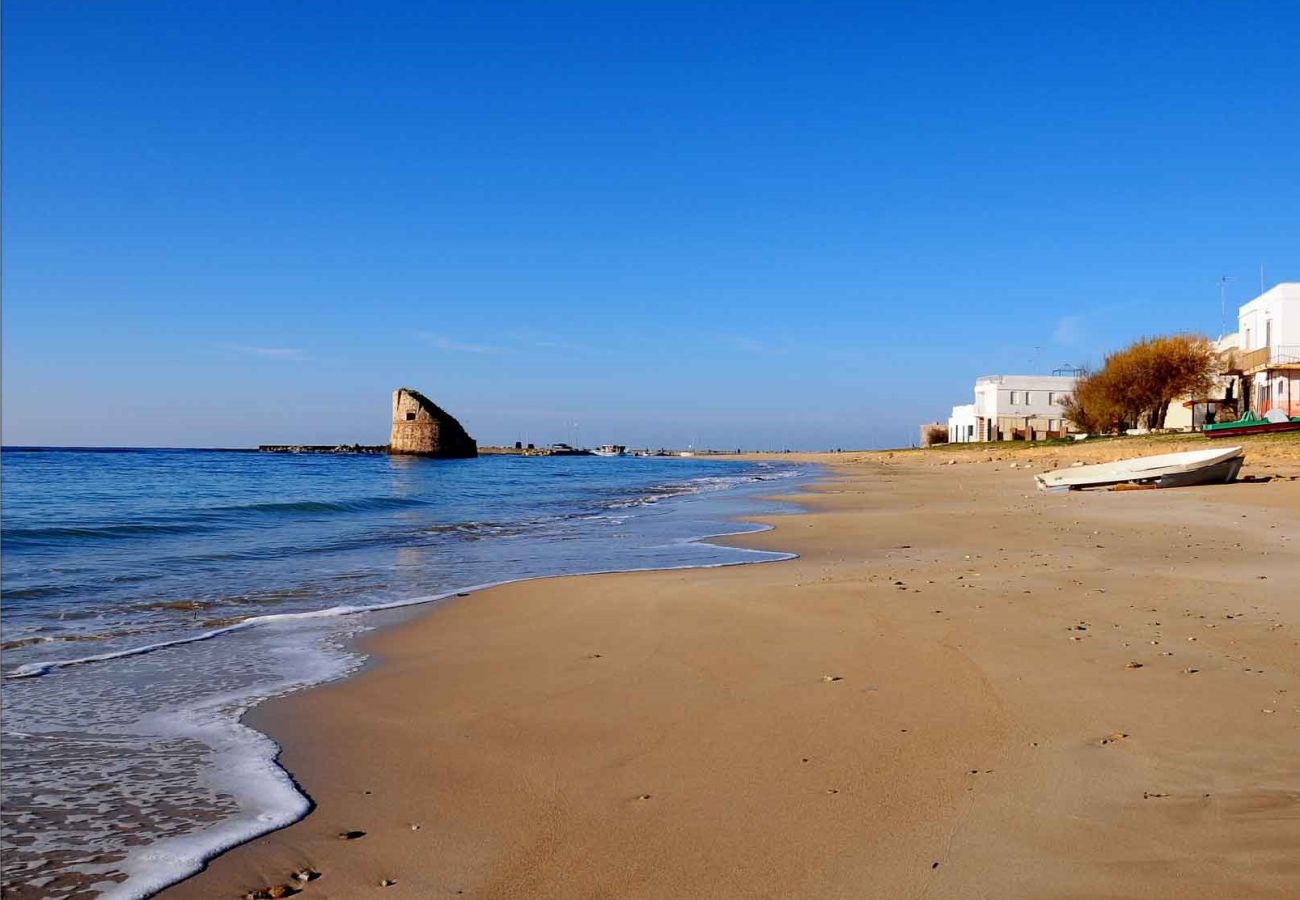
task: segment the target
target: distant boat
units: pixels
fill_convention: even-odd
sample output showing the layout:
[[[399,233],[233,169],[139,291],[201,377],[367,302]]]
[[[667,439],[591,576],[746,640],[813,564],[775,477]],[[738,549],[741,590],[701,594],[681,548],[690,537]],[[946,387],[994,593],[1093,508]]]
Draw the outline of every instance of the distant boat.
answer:
[[[626,447],[623,445],[607,444],[602,444],[593,451],[595,456],[610,457],[618,457],[625,455]]]
[[[1235,479],[1244,461],[1243,447],[1238,447],[1165,454],[1134,458],[1103,464],[1073,467],[1039,474],[1035,478],[1040,489],[1050,493],[1131,483],[1159,488],[1230,482]]]
[[[545,455],[558,456],[581,456],[592,455],[592,451],[576,448],[564,443],[552,444]]]
[[[1271,409],[1262,417],[1258,417],[1248,410],[1237,421],[1202,426],[1202,433],[1208,438],[1234,437],[1243,435],[1276,433],[1300,430],[1300,417],[1290,418],[1281,410]]]

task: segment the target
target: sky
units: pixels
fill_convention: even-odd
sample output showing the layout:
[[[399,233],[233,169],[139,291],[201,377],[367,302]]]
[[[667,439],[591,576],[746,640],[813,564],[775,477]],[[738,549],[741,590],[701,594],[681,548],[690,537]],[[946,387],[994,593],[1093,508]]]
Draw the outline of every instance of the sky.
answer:
[[[249,446],[264,442],[386,442],[392,389],[409,384],[452,411],[479,441],[799,449],[903,446],[971,395],[974,378],[1092,364],[1141,335],[1221,331],[1219,277],[1231,312],[1267,284],[1300,279],[1300,75],[1293,52],[1300,5],[1283,3],[517,3],[8,0],[3,21],[3,440],[6,445]]]

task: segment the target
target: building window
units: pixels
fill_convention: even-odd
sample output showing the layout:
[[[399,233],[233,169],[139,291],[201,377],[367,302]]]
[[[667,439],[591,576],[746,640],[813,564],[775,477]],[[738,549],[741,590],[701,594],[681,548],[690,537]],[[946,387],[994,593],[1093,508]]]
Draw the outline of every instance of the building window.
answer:
[[[1031,393],[1027,391],[1023,393],[1023,403],[1028,406],[1031,402]]]
[[[1056,401],[1056,394],[1053,392],[1048,392],[1048,405],[1055,405]]]
[[[417,412],[406,412],[405,417],[406,421],[414,421],[417,416]]]
[[[1009,394],[1009,403],[1014,406],[1017,402],[1017,392],[1011,391]]]

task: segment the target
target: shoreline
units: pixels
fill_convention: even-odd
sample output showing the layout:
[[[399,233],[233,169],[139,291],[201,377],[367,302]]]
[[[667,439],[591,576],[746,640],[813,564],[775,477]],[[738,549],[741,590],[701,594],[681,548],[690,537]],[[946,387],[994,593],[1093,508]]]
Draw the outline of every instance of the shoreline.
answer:
[[[66,683],[57,675],[47,681],[36,676],[60,667],[90,676],[96,662],[138,657],[184,644],[199,644],[200,658],[215,661],[214,673],[226,672],[223,656],[238,668],[245,653],[258,672],[284,675],[273,682],[251,680],[242,694],[231,693],[228,681],[204,703],[191,703],[147,732],[152,738],[201,742],[210,754],[189,782],[195,796],[210,796],[223,815],[195,819],[211,827],[201,831],[163,833],[148,843],[132,834],[125,847],[133,848],[125,861],[103,852],[88,861],[98,869],[72,870],[55,883],[35,877],[6,885],[6,894],[36,897],[82,884],[115,896],[147,896],[191,875],[207,860],[300,819],[311,800],[297,777],[274,762],[280,745],[241,712],[267,698],[292,694],[314,686],[351,677],[357,670],[345,649],[358,629],[405,620],[404,610],[446,601],[458,593],[476,592],[523,581],[562,577],[563,570],[614,572],[724,566],[786,558],[780,555],[723,546],[723,537],[767,528],[735,514],[775,509],[761,497],[812,479],[818,472],[812,466],[762,466],[733,462],[727,466],[656,467],[648,475],[597,477],[590,513],[566,518],[614,519],[614,524],[577,522],[587,539],[559,545],[549,555],[546,547],[516,543],[496,564],[466,569],[434,561],[436,571],[453,579],[480,576],[481,582],[461,584],[442,576],[425,583],[458,585],[454,590],[408,592],[404,599],[359,607],[342,598],[325,608],[254,615],[233,626],[222,624],[175,639],[149,641],[87,656],[71,653],[50,659],[15,661],[7,675],[34,691]],[[121,785],[104,783],[103,789],[127,798],[134,783],[126,777]],[[312,662],[327,657],[326,672]],[[580,536],[561,529],[557,538]],[[343,643],[331,649],[334,633]]]
[[[1157,853],[1145,873],[1110,859],[1130,874],[1115,883],[1095,858],[1118,850],[1090,830],[1049,854],[1053,867],[1020,846],[1034,837],[997,812],[1041,810],[1009,768],[1040,766],[1048,745],[1070,765],[1131,783],[1133,755],[1149,764],[1162,756],[1135,734],[1097,744],[1142,720],[1130,713],[1063,740],[1025,740],[1025,692],[1022,673],[1007,682],[1008,651],[992,637],[1041,623],[1042,618],[963,602],[986,584],[934,585],[877,571],[954,542],[951,525],[924,511],[897,526],[923,535],[891,546],[878,525],[907,498],[876,483],[938,478],[950,489],[954,472],[924,472],[915,464],[848,463],[799,493],[795,502],[814,511],[757,520],[776,528],[727,539],[744,548],[800,551],[787,565],[560,577],[477,592],[474,603],[442,604],[362,640],[373,661],[360,675],[262,705],[248,721],[282,744],[281,762],[317,803],[307,818],[219,856],[206,871],[161,893],[165,897],[231,896],[284,881],[295,866],[324,872],[302,895],[350,897],[392,879],[383,896],[420,896],[460,890],[469,896],[695,896],[840,895],[847,884],[870,884],[882,895],[934,888],[947,896],[981,896],[988,879],[949,881],[965,846],[951,829],[944,854],[934,836],[974,818],[988,820],[973,842],[1012,857],[1033,889],[1003,896],[1083,896],[1125,885],[1124,896],[1284,896],[1285,879],[1300,871],[1269,854],[1300,836],[1286,814],[1300,779],[1281,762],[1270,787],[1236,787],[1242,831],[1255,837],[1254,857],[1271,861],[1261,873],[1193,863],[1202,888],[1184,886]],[[1160,491],[1156,503],[1126,504],[1127,515],[1157,512],[1181,532],[1225,504],[1277,515],[1259,491],[1286,492],[1281,512],[1294,516],[1293,484]],[[895,610],[893,601],[917,590],[944,595],[940,606],[960,606],[972,638],[946,641],[932,633],[940,610]],[[730,692],[720,699],[679,666],[664,667],[644,645],[670,646],[698,633],[685,655],[698,671],[721,670]],[[1007,482],[1028,476],[985,464],[958,473],[981,502],[987,494],[1003,502],[1029,488]],[[1055,623],[1043,649],[1027,638],[1013,645],[1050,669],[1062,651],[1107,636],[1093,627],[1070,645],[1065,621]],[[648,719],[671,749],[642,765],[643,790],[609,768],[613,759],[631,767]],[[1190,795],[1165,804],[1186,847],[1214,837]],[[871,683],[836,692],[865,663],[843,643],[845,628],[878,659],[895,659],[908,677],[872,670]],[[1295,687],[1295,664],[1278,651],[1278,628],[1255,638],[1251,651],[1270,658],[1271,678]],[[1091,804],[1066,773],[1050,766],[1048,805],[1060,811]],[[816,762],[774,761],[733,730],[737,717],[778,745]],[[1204,703],[1204,685],[1175,670],[1161,690],[1169,704]],[[769,655],[811,670],[750,697],[747,684],[765,679]],[[720,863],[694,859],[699,843],[722,842],[722,873],[762,871],[770,892],[747,876],[711,884]],[[626,683],[594,683],[579,676],[584,668],[629,657]],[[737,809],[762,819],[789,812],[838,850],[826,860],[822,843],[780,821],[756,828]],[[1106,705],[1133,705],[1128,685],[1141,675],[1118,661],[1119,683],[1101,692]],[[835,772],[820,789],[790,793],[782,784],[825,765]],[[910,721],[898,731],[863,727],[861,706]],[[849,562],[844,537],[866,537],[879,558]],[[969,810],[966,795],[1005,780],[998,802]],[[1134,786],[1141,818],[1173,794]],[[1275,715],[1254,713],[1251,729],[1266,718],[1296,734],[1296,714],[1280,703]],[[422,713],[392,695],[414,688],[445,714]],[[930,575],[970,566],[949,552],[927,561]],[[1228,748],[1209,770],[1221,781],[1242,764]],[[609,597],[645,627],[638,633],[622,633]],[[909,735],[934,732],[915,759],[900,757]],[[910,865],[861,858],[861,846],[901,855]],[[1107,808],[1097,822],[1121,827],[1136,811]],[[535,753],[523,755],[494,731],[507,725]],[[1074,494],[1064,499],[1095,512],[1105,499]],[[810,607],[798,597],[807,587],[832,595]],[[553,717],[560,711],[577,733],[555,734]],[[529,673],[516,684],[498,670],[508,663]],[[728,697],[761,712],[756,719],[722,702]],[[731,778],[731,767],[764,774],[758,781]],[[856,570],[848,584],[868,597],[844,596],[846,568]],[[931,507],[952,500],[921,485]],[[1300,624],[1293,608],[1273,611],[1289,625]],[[354,842],[334,835],[354,828],[369,832]],[[756,784],[770,784],[780,801],[754,793]],[[495,666],[475,650],[475,641],[494,650]],[[1264,741],[1262,758],[1274,758],[1280,745]],[[914,859],[928,835],[930,861]],[[575,643],[616,647],[579,653]],[[854,621],[858,605],[875,629]],[[760,597],[760,617],[742,597]],[[1020,601],[1003,591],[991,605]],[[576,770],[567,756],[592,756]],[[988,635],[979,619],[1002,623]],[[1104,771],[1119,759],[1130,771]],[[564,785],[558,797],[539,786]],[[1098,718],[1087,702],[1079,717]],[[573,790],[600,800],[574,801]],[[670,715],[675,702],[692,715]],[[1188,856],[1162,844],[1173,860]],[[446,713],[468,730],[457,734]]]
[[[302,821],[317,808],[312,795],[292,771],[281,764],[279,749],[283,743],[270,733],[274,728],[261,722],[261,711],[266,705],[288,700],[302,692],[316,690],[358,677],[380,662],[380,657],[368,648],[368,640],[390,629],[399,628],[433,608],[506,587],[566,579],[648,573],[719,569],[786,561],[797,556],[783,551],[744,547],[727,540],[770,531],[774,526],[760,522],[760,513],[739,515],[717,520],[719,527],[727,529],[676,538],[683,545],[707,545],[744,555],[740,558],[711,562],[691,562],[512,577],[450,589],[435,594],[367,606],[333,607],[321,610],[254,616],[239,623],[191,636],[104,655],[63,659],[20,667],[4,676],[17,679],[40,677],[60,669],[145,654],[185,644],[200,642],[263,625],[288,621],[343,618],[367,615],[378,616],[381,620],[347,641],[350,649],[361,662],[330,678],[269,696],[255,703],[230,725],[248,729],[277,748],[276,755],[260,760],[293,794],[287,810],[262,811],[257,818],[277,823],[252,835],[239,834],[247,825],[231,821],[225,831],[234,836],[221,839],[219,849],[204,857],[198,867],[181,876],[155,874],[140,887],[145,896],[158,896],[203,872],[214,860]],[[787,467],[798,472],[799,484],[824,478],[826,474],[813,464],[790,462]],[[750,499],[761,506],[779,502],[794,506],[798,496],[754,494]],[[163,837],[158,848],[168,855],[173,852]],[[181,854],[182,866],[188,867],[193,856]],[[189,836],[180,836],[179,843],[184,847],[192,842]],[[764,514],[779,517],[779,511]],[[393,621],[382,621],[388,615]]]

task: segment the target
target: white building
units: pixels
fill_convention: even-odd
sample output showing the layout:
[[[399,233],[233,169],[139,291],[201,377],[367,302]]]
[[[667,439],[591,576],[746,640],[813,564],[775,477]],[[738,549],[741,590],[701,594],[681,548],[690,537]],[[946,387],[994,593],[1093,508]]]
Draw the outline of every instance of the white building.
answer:
[[[1032,440],[1062,436],[1072,430],[1062,413],[1061,402],[1072,392],[1077,378],[1071,375],[1001,375],[979,377],[974,384],[974,404],[954,406],[949,421],[949,439],[953,443],[1005,440]]]
[[[972,442],[976,440],[977,421],[974,403],[962,405],[954,406],[948,422],[949,430],[949,443],[957,443]]]
[[[1237,348],[1229,373],[1239,376],[1239,394],[1248,409],[1261,417],[1275,407],[1290,416],[1300,416],[1300,283],[1280,283],[1239,308]]]

